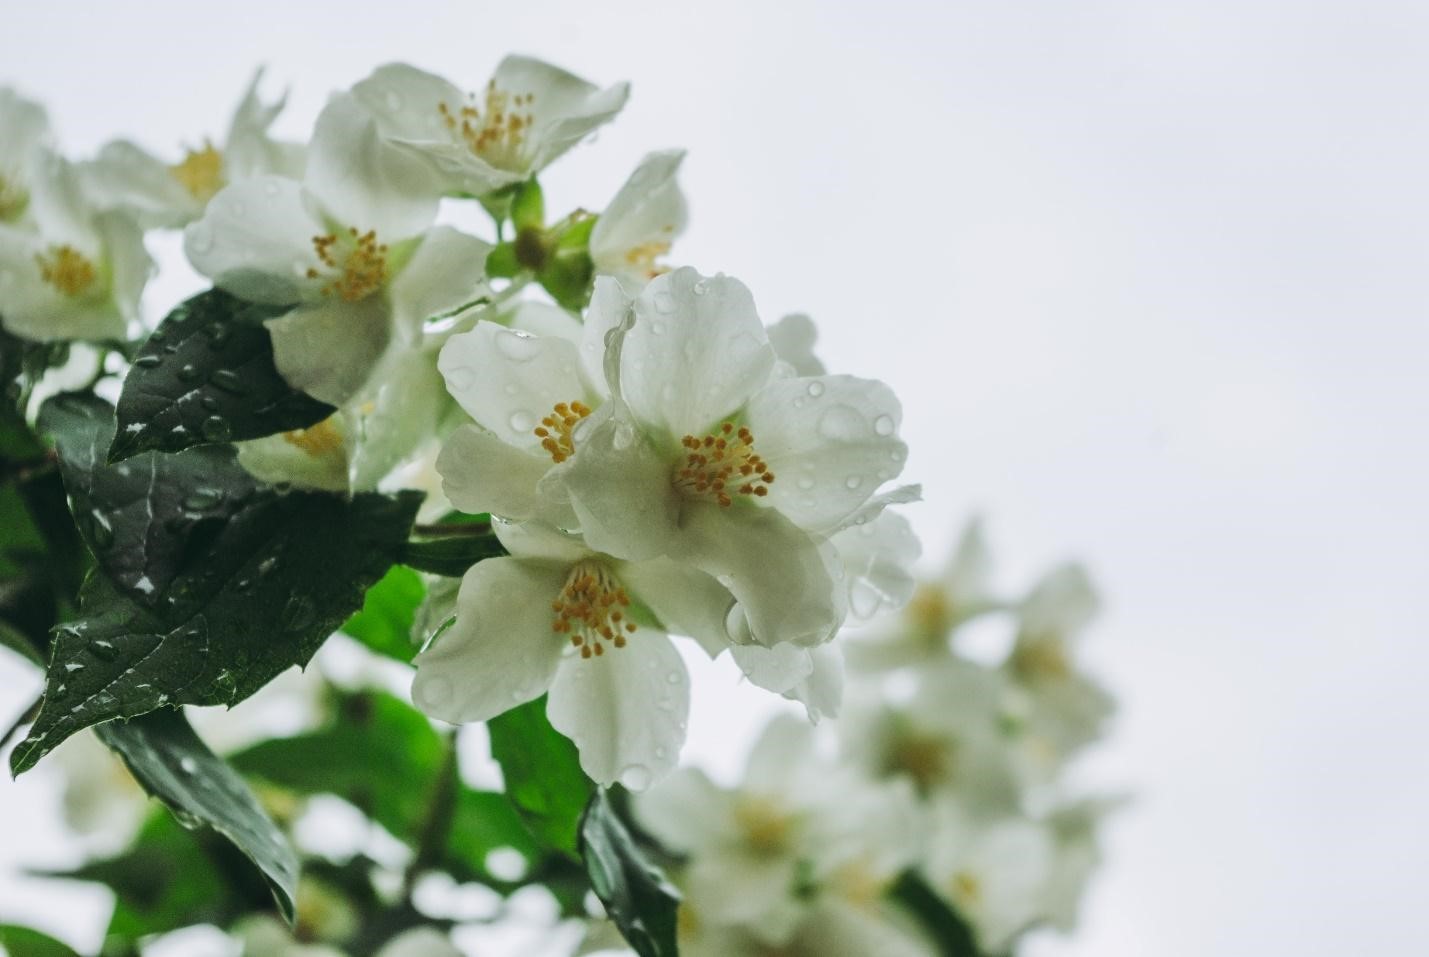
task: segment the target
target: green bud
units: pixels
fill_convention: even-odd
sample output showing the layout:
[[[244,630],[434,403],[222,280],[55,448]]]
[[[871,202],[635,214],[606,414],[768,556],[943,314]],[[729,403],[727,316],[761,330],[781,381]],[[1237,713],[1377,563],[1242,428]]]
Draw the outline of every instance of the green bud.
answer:
[[[486,276],[494,278],[509,278],[514,277],[520,268],[515,249],[515,243],[507,241],[496,244],[488,255],[485,265]]]
[[[518,233],[527,230],[540,230],[544,227],[545,215],[543,191],[537,180],[533,178],[519,186],[510,205],[510,218]]]
[[[545,266],[548,256],[548,237],[541,228],[525,228],[518,232],[513,243],[515,257],[520,268],[534,272],[540,272]]]

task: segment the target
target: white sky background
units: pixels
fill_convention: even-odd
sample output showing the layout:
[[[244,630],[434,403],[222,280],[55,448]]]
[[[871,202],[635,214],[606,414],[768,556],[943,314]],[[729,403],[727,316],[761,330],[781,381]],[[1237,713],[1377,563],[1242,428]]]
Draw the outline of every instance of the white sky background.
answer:
[[[1420,4],[1295,2],[751,3],[238,3],[46,4],[3,0],[0,77],[47,102],[70,151],[126,134],[162,151],[218,134],[255,62],[294,92],[282,131],[303,136],[327,93],[393,58],[412,61],[475,89],[505,51],[539,54],[602,83],[631,79],[635,92],[624,116],[547,177],[548,209],[602,205],[647,149],[684,145],[693,221],[676,260],[745,279],[767,319],[804,309],[822,324],[822,355],[833,369],[888,379],[905,401],[910,477],[925,482],[927,501],[913,512],[931,556],[940,558],[969,509],[985,510],[1010,586],[1062,556],[1085,557],[1109,599],[1087,651],[1125,705],[1092,778],[1131,787],[1141,798],[1114,829],[1112,853],[1077,939],[1038,942],[1035,955],[1394,954],[1422,948],[1422,866],[1429,857],[1425,613],[1429,560],[1429,458],[1423,450],[1429,280],[1429,146],[1423,90],[1429,87],[1429,9]],[[699,681],[690,757],[732,768],[756,722],[723,673]],[[44,779],[0,784],[0,862],[45,849]],[[9,660],[0,662],[0,718],[18,710],[22,680]],[[0,883],[0,917],[39,898]]]

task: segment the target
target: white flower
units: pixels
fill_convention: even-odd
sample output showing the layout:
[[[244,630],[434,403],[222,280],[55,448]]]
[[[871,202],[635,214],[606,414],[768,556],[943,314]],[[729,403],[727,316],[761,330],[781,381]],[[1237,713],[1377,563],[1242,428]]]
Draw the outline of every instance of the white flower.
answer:
[[[612,329],[617,350],[606,358],[607,378],[620,401],[616,413],[587,431],[562,479],[584,536],[593,548],[631,560],[666,554],[715,576],[739,599],[742,621],[731,621],[735,643],[816,645],[831,638],[845,614],[837,554],[827,538],[846,526],[870,519],[894,497],[876,495],[879,486],[900,472],[907,450],[896,434],[901,413],[896,397],[881,383],[844,376],[775,378],[775,356],[746,287],[726,277],[705,278],[685,267],[653,279],[634,300],[626,299],[612,279],[598,278],[588,320]]]
[[[424,350],[388,353],[360,392],[331,416],[311,426],[237,444],[239,463],[258,479],[271,484],[281,483],[346,493],[378,490],[393,473],[435,445],[439,422],[449,403],[435,364],[435,356]],[[399,482],[396,487],[408,487],[408,483]]]
[[[973,517],[965,526],[953,553],[938,578],[920,584],[913,590],[900,617],[887,620],[867,635],[849,643],[849,662],[861,670],[876,670],[935,663],[952,658],[952,635],[967,621],[1006,606],[994,594],[990,580],[992,563],[981,520]]]
[[[137,832],[148,808],[148,798],[119,758],[90,733],[81,733],[68,739],[54,751],[55,765],[63,775],[62,810],[66,824],[98,849],[112,850],[126,846]]]
[[[1098,612],[1098,599],[1084,569],[1068,563],[1051,571],[1018,607],[1019,625],[1016,641],[1004,668],[1014,688],[1021,693],[1021,728],[1032,773],[1050,774],[1067,758],[1102,735],[1106,721],[1116,709],[1110,695],[1091,678],[1077,670],[1072,655],[1072,643]]]
[[[1079,910],[1090,878],[1103,861],[1099,835],[1104,817],[1124,805],[1124,798],[1098,797],[1075,801],[1058,808],[1049,815],[1048,824],[1054,840],[1054,852],[1045,905],[1047,922],[1061,931],[1069,932],[1075,929]]]
[[[1007,687],[1000,672],[972,662],[951,660],[920,673],[920,683],[910,700],[902,704],[862,701],[839,726],[847,759],[875,778],[908,779],[926,798],[955,793],[966,805],[983,810],[1001,812],[1017,808],[1020,800],[1019,782],[1010,741],[1003,727]]]
[[[597,220],[590,235],[589,251],[597,273],[615,277],[634,293],[649,280],[666,270],[656,261],[669,252],[674,239],[684,231],[688,216],[686,202],[675,177],[686,153],[682,149],[651,153],[645,157]]]
[[[681,954],[687,957],[843,957],[928,957],[938,952],[936,945],[904,915],[889,906],[855,906],[833,899],[812,906],[782,944],[772,946],[745,925],[710,925],[701,918],[697,902],[688,900],[682,904],[679,944]]]
[[[285,315],[268,321],[277,368],[292,386],[333,405],[342,406],[360,390],[387,350],[411,348],[420,341],[424,320],[474,299],[484,290],[484,264],[489,245],[447,227],[430,228],[439,203],[436,186],[423,164],[383,142],[370,115],[350,94],[332,97],[318,120],[302,182],[268,174],[229,185],[211,200],[202,218],[185,229],[185,251],[195,267],[227,291],[250,301],[295,307]]]
[[[509,56],[501,61],[481,96],[467,95],[443,78],[404,64],[387,64],[353,87],[353,92],[378,118],[382,134],[431,163],[439,173],[445,192],[481,196],[534,175],[620,112],[629,94],[624,83],[603,90],[559,68],[529,57]]]
[[[446,495],[457,508],[475,515],[486,512],[515,521],[534,519],[561,527],[572,528],[577,522],[567,501],[545,481],[547,474],[573,455],[576,434],[591,426],[587,418],[602,407],[609,394],[603,369],[605,327],[596,316],[582,327],[572,316],[554,307],[531,303],[518,308],[509,319],[511,328],[482,319],[471,331],[452,336],[443,347],[438,363],[450,394],[477,424],[459,427],[448,439],[437,462]]]
[[[301,177],[304,155],[302,145],[274,141],[267,130],[284,107],[286,95],[267,105],[258,98],[257,90],[263,71],[257,70],[233,115],[227,134],[219,147],[206,139],[202,148],[188,150],[182,160],[170,165],[132,142],[121,139],[104,145],[95,159],[81,165],[81,173],[88,191],[103,209],[120,209],[133,215],[145,228],[183,226],[200,216],[211,198],[226,185],[267,173],[296,179]]]
[[[549,691],[547,712],[553,726],[577,745],[583,770],[602,785],[618,781],[635,791],[646,787],[674,767],[684,738],[689,702],[687,669],[666,630],[706,641],[719,640],[732,596],[709,576],[666,559],[627,563],[593,552],[573,537],[532,524],[492,523],[511,556],[484,560],[467,571],[457,598],[455,622],[417,657],[413,701],[427,714],[452,723],[483,721]]]
[[[790,374],[801,376],[820,376],[826,373],[826,367],[814,354],[813,347],[817,339],[817,329],[811,318],[804,314],[790,314],[767,328],[768,337],[779,361],[786,364]]]
[[[50,144],[51,138],[48,116],[43,106],[21,96],[11,88],[0,86],[0,224],[15,223],[25,215],[29,205],[34,162],[42,149]]]
[[[945,801],[936,808],[923,871],[931,887],[943,896],[973,929],[983,953],[1006,952],[1016,937],[1042,918],[1053,853],[1051,837],[1045,827],[1016,815],[989,819],[972,815],[956,801]]]
[[[98,213],[84,198],[74,166],[55,154],[43,153],[33,161],[26,218],[18,223],[0,223],[0,317],[6,330],[22,338],[38,341],[78,339],[99,340],[123,339],[128,324],[138,318],[140,296],[153,271],[153,263],[143,245],[142,233],[132,220],[116,213]]]
[[[689,859],[677,878],[686,895],[685,923],[694,925],[707,940],[713,928],[735,928],[768,946],[788,943],[819,908],[874,911],[894,879],[917,859],[922,828],[919,812],[907,786],[870,784],[845,767],[834,766],[817,755],[809,726],[785,715],[770,723],[751,752],[744,776],[737,790],[720,789],[698,770],[682,769],[632,804],[637,821],[670,851]]]

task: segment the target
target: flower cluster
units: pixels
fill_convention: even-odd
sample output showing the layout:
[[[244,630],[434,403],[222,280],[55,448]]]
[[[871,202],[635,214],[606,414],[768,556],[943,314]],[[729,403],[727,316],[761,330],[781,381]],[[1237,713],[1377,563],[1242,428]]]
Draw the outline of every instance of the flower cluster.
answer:
[[[910,872],[965,922],[981,953],[1007,953],[1023,931],[1040,926],[1071,930],[1088,877],[1100,862],[1098,830],[1116,798],[1072,796],[1062,773],[1083,747],[1100,737],[1111,711],[1110,697],[1076,668],[1070,644],[1096,611],[1096,596],[1079,566],[1058,567],[1020,601],[1006,601],[993,592],[981,527],[971,523],[943,576],[920,584],[902,614],[885,616],[850,644],[852,705],[834,727],[834,754],[820,754],[811,729],[784,716],[769,726],[751,755],[744,777],[734,789],[719,788],[699,770],[683,769],[635,801],[636,820],[680,860],[682,954],[755,955],[784,951],[825,955],[925,954],[937,951],[909,918],[906,882]],[[1016,635],[989,663],[959,651],[958,633],[966,623],[1000,616]]]

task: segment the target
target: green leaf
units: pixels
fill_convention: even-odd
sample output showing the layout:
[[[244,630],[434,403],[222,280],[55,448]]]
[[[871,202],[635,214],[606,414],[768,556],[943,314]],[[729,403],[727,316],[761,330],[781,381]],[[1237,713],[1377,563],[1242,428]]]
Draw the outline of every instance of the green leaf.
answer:
[[[0,925],[0,944],[11,957],[78,957],[77,952],[65,944],[45,934],[29,928],[12,925]]]
[[[283,314],[287,309],[249,303],[216,289],[197,295],[175,308],[145,342],[125,379],[118,405],[119,430],[107,458],[114,463],[148,449],[171,452],[205,444],[257,438],[312,425],[332,415],[334,408],[290,387],[274,366],[271,338],[262,321]]]
[[[267,881],[281,912],[291,924],[294,918],[299,865],[296,852],[277,826],[270,820],[242,779],[225,761],[213,754],[195,733],[181,711],[165,709],[132,720],[111,722],[97,727],[98,737],[121,757],[144,789],[167,805],[186,827],[208,826],[225,837],[257,866]]]
[[[410,663],[418,650],[412,636],[417,610],[426,594],[426,588],[420,576],[409,568],[394,566],[379,582],[367,591],[362,609],[342,626],[342,631],[361,642],[372,651],[405,663]]]
[[[262,742],[232,757],[233,765],[249,776],[300,794],[334,794],[354,805],[395,836],[415,847],[422,843],[434,811],[449,816],[441,863],[459,876],[501,885],[486,872],[485,855],[498,848],[513,848],[531,862],[539,857],[539,848],[504,795],[477,791],[459,783],[449,794],[450,808],[433,808],[433,800],[442,786],[448,745],[418,710],[395,697],[381,692],[360,692],[342,698],[330,721],[311,733]]]
[[[948,903],[931,889],[920,875],[911,871],[904,874],[891,889],[890,895],[922,922],[937,944],[940,957],[980,957],[975,938],[969,926],[952,908]]]
[[[476,563],[487,558],[496,557],[508,554],[494,533],[488,529],[483,534],[467,535],[411,541],[404,546],[400,558],[403,564],[429,573],[450,577],[461,577]]]
[[[668,881],[662,871],[648,860],[614,810],[605,791],[601,789],[592,796],[580,825],[580,850],[593,890],[626,940],[641,957],[673,957],[678,954],[676,930],[680,893]]]
[[[28,736],[11,754],[12,772],[21,774],[67,736],[86,726],[181,703],[235,705],[292,665],[306,663],[324,640],[361,606],[365,590],[387,573],[410,530],[422,494],[338,496],[319,492],[280,492],[260,486],[249,494],[240,486],[208,485],[184,490],[178,484],[152,505],[155,515],[186,514],[173,529],[167,522],[150,522],[143,540],[147,555],[175,554],[174,535],[183,540],[173,564],[144,564],[162,571],[151,596],[137,579],[129,593],[102,574],[92,575],[81,590],[79,619],[56,630],[43,707]],[[114,521],[145,521],[138,513],[101,500],[116,542],[135,542],[141,537]],[[104,563],[111,568],[138,568],[141,559],[129,556]],[[223,521],[206,520],[212,509],[223,516]],[[242,499],[229,509],[230,494]]]
[[[488,721],[491,752],[502,768],[507,793],[534,833],[546,846],[574,857],[578,855],[578,834],[581,815],[595,785],[581,770],[575,745],[552,727],[545,713],[546,697],[542,696]]]

